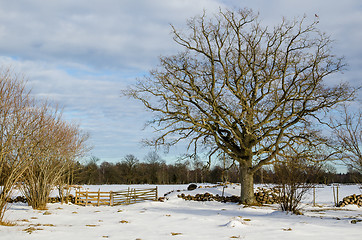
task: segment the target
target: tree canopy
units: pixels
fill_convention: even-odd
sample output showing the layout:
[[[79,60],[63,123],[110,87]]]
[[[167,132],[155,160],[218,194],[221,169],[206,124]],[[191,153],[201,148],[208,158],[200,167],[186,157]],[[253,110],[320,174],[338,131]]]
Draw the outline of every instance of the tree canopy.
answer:
[[[325,80],[331,75],[341,71],[345,66],[343,59],[334,55],[331,46],[331,39],[317,28],[318,20],[308,24],[305,18],[292,21],[282,20],[280,24],[273,27],[263,26],[251,9],[241,9],[237,11],[223,10],[209,18],[206,13],[188,20],[186,31],[179,31],[172,25],[173,40],[185,50],[175,55],[160,57],[160,66],[150,72],[149,76],[139,80],[135,85],[126,90],[125,94],[141,101],[145,107],[155,113],[155,117],[150,123],[160,134],[148,143],[158,146],[171,146],[182,140],[188,140],[191,146],[200,144],[207,145],[213,152],[221,150],[240,163],[242,189],[241,197],[243,202],[252,202],[252,175],[262,166],[270,162],[285,149],[315,137],[315,133],[310,126],[318,119],[321,112],[349,99],[353,95],[353,91],[345,82],[337,85],[326,84]]]

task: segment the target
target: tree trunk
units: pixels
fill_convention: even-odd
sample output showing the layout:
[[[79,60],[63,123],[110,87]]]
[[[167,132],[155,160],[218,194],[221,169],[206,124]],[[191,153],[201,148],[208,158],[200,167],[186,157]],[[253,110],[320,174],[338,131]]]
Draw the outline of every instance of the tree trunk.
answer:
[[[253,179],[253,173],[250,172],[250,170],[249,165],[240,163],[240,180],[241,188],[240,199],[241,203],[246,204],[254,204],[255,202],[254,192]]]

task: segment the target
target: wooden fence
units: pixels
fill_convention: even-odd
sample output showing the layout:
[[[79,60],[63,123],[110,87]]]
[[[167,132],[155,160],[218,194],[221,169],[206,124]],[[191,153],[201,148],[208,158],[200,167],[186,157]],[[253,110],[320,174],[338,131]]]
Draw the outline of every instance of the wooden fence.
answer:
[[[151,200],[156,201],[158,198],[158,191],[157,187],[155,188],[143,189],[139,189],[129,188],[125,190],[113,192],[114,191],[106,192],[101,192],[99,189],[97,192],[85,191],[76,191],[75,200],[75,204],[85,206],[91,205],[96,206],[106,205],[110,206],[123,205],[134,204],[132,203],[142,202],[147,200]]]

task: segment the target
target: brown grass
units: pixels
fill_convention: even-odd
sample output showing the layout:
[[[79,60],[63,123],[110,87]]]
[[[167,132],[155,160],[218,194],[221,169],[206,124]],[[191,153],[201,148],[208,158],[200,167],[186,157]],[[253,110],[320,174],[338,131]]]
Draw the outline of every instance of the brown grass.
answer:
[[[171,235],[174,236],[178,235],[182,235],[182,233],[172,232],[171,231]]]
[[[40,228],[29,227],[23,230],[24,231],[30,234],[34,232],[35,231],[42,230],[44,229]]]
[[[52,224],[30,224],[29,226],[37,227],[42,226],[54,227],[56,225]]]
[[[85,225],[88,227],[96,227],[100,225],[90,224]]]
[[[16,223],[9,221],[0,221],[0,226],[16,226]]]
[[[25,222],[31,222],[27,219],[21,219],[19,220],[16,221]]]

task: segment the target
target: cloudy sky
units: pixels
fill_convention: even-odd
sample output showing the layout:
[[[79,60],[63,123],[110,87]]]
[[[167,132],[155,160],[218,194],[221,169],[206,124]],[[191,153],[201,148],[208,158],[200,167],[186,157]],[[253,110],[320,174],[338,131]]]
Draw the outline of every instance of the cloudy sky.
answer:
[[[341,78],[355,86],[362,86],[362,2],[358,0],[303,0],[151,0],[54,0],[50,1],[36,0],[18,0],[14,1],[0,0],[0,63],[2,67],[10,67],[16,72],[25,75],[34,95],[52,100],[64,107],[64,117],[68,120],[77,122],[84,130],[90,133],[89,145],[93,146],[91,154],[105,161],[119,161],[127,154],[133,154],[142,159],[144,155],[153,149],[141,147],[140,141],[152,134],[152,129],[143,129],[145,122],[152,117],[150,113],[146,112],[139,103],[120,97],[120,91],[156,66],[160,55],[169,55],[179,51],[170,34],[170,23],[181,29],[187,19],[200,13],[204,10],[211,14],[220,8],[250,8],[259,13],[264,25],[276,25],[283,16],[290,19],[306,15],[308,19],[313,19],[316,13],[320,18],[319,28],[332,36],[336,40],[334,44],[336,54],[345,56],[349,66]],[[184,151],[181,146],[162,156],[171,159]]]

